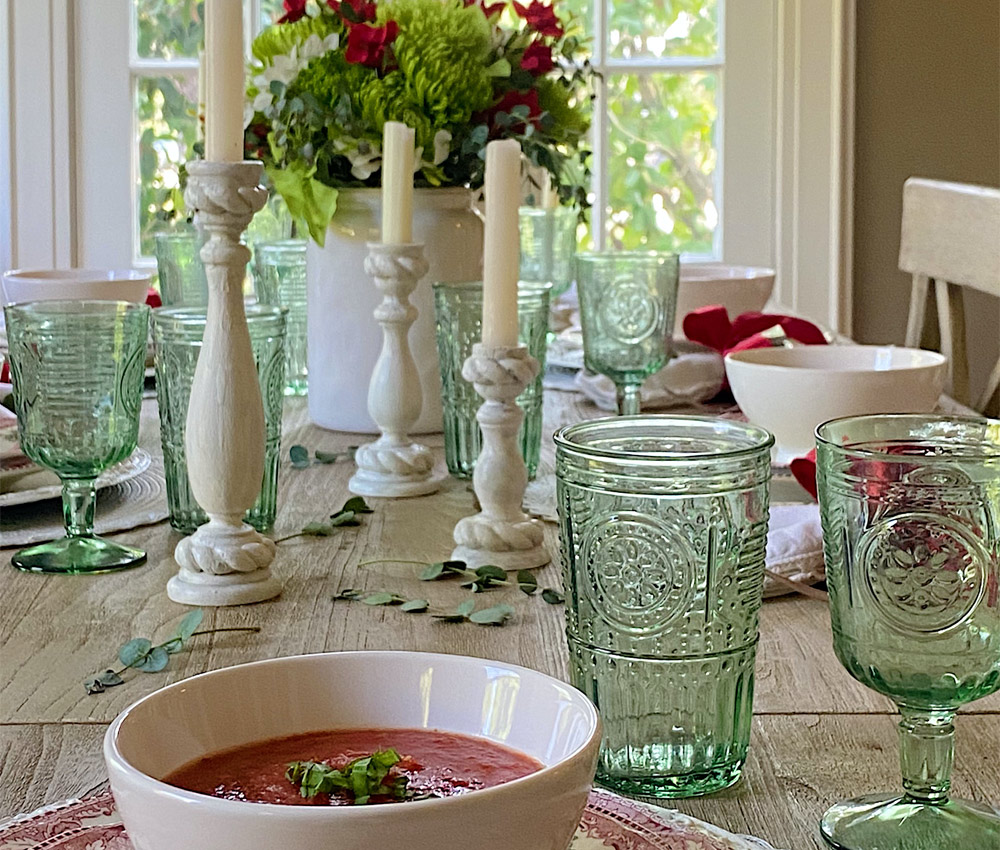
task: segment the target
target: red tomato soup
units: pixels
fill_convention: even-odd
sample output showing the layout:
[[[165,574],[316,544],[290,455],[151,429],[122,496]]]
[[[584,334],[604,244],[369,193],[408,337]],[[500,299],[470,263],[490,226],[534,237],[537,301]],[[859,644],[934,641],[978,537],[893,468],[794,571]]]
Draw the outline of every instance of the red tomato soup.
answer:
[[[305,798],[285,774],[289,763],[297,761],[322,762],[339,769],[352,760],[393,748],[402,758],[391,770],[390,777],[407,776],[409,790],[418,795],[451,796],[498,785],[541,770],[542,764],[529,756],[491,741],[456,733],[418,729],[351,729],[316,732],[267,740],[212,754],[189,763],[168,775],[163,781],[184,789],[226,799],[254,802],[299,805],[351,805],[351,797],[338,792]],[[372,797],[371,802],[397,802],[391,797]]]

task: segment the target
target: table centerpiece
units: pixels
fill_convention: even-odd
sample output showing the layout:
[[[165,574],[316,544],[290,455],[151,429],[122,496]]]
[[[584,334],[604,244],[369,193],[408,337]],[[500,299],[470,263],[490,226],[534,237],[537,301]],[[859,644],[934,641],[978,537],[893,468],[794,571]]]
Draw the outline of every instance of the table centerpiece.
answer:
[[[472,212],[472,192],[482,186],[486,143],[499,138],[518,139],[528,163],[549,173],[561,201],[586,206],[589,106],[592,75],[579,24],[556,6],[540,2],[479,4],[457,0],[285,0],[286,14],[254,40],[246,119],[246,145],[261,161],[301,230],[309,233],[309,324],[310,416],[317,424],[341,430],[374,432],[366,403],[368,380],[380,349],[380,337],[369,321],[377,300],[363,271],[368,242],[379,240],[382,134],[385,121],[399,121],[414,129],[418,153],[415,164],[414,240],[425,244],[429,271],[412,298],[420,316],[409,335],[418,366],[425,405],[414,434],[441,429],[440,396],[431,286],[434,281],[476,280],[481,277],[482,223]]]

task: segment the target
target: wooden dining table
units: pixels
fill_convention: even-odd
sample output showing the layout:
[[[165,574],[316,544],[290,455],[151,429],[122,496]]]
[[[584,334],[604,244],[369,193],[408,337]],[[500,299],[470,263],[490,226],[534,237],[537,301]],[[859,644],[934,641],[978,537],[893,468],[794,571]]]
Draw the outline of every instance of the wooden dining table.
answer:
[[[346,588],[392,591],[450,609],[469,595],[454,582],[420,582],[419,567],[384,559],[436,562],[449,557],[455,521],[476,509],[470,483],[450,477],[438,494],[408,500],[369,499],[373,511],[356,527],[343,527],[329,537],[295,537],[279,544],[274,570],[285,586],[280,597],[266,603],[206,610],[202,628],[257,627],[259,632],[225,631],[193,638],[160,673],[125,672],[125,684],[91,696],[84,690],[84,679],[117,665],[117,648],[133,637],[166,640],[188,609],[167,599],[166,582],[177,569],[171,554],[181,536],[165,522],[114,535],[114,539],[146,549],[149,562],[135,569],[95,576],[59,576],[21,573],[3,562],[0,574],[0,820],[61,800],[94,793],[108,782],[100,745],[108,723],[127,705],[156,689],[198,673],[253,660],[339,650],[415,650],[466,654],[524,665],[568,679],[563,607],[508,587],[488,591],[489,603],[510,603],[515,613],[503,627],[445,623],[425,615],[334,598]],[[664,804],[737,833],[758,836],[780,850],[823,849],[817,821],[835,800],[900,787],[894,704],[853,680],[834,657],[828,605],[822,600],[791,595],[766,600],[762,609],[750,754],[740,783],[707,797],[669,801]],[[347,486],[354,465],[348,460],[294,469],[287,459],[292,444],[330,452],[344,450],[365,438],[325,430],[310,424],[304,399],[286,399],[275,538],[291,535],[338,510],[350,496]],[[971,799],[1000,805],[1000,694],[964,707],[958,719],[954,793]],[[576,393],[546,390],[545,434],[566,423],[604,414]],[[545,540],[553,562],[536,572],[540,587],[561,587],[558,528],[546,522]],[[442,457],[442,435],[424,438]],[[944,850],[986,850],[990,848],[940,848]]]

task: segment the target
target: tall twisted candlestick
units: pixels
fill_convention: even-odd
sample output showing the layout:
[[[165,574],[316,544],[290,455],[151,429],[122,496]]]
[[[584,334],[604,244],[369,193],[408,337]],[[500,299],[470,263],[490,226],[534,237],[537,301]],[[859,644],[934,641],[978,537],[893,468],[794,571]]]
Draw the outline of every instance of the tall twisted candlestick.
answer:
[[[200,255],[206,270],[209,295],[204,336],[192,384],[186,424],[186,464],[192,492],[210,520],[176,546],[174,556],[180,568],[167,584],[170,599],[189,605],[212,606],[243,604],[273,598],[282,588],[268,568],[275,555],[275,544],[241,520],[260,492],[264,468],[265,426],[263,407],[244,308],[242,288],[250,252],[239,239],[255,213],[263,207],[268,193],[259,183],[263,167],[257,162],[229,163],[198,161],[188,163],[188,183],[185,200],[208,237]]]
[[[521,508],[528,475],[517,438],[525,413],[514,401],[539,372],[539,362],[529,355],[526,346],[488,348],[478,343],[463,366],[462,374],[485,400],[476,415],[483,435],[482,448],[473,473],[473,486],[482,508],[481,513],[461,519],[454,530],[455,548],[451,557],[474,567],[490,564],[507,569],[525,569],[545,565],[550,559],[542,545],[543,532],[541,522],[528,517]]]
[[[355,455],[358,470],[349,482],[349,490],[363,496],[403,497],[428,494],[438,490],[444,477],[433,474],[434,458],[429,448],[411,440],[408,433],[421,414],[422,398],[419,376],[408,342],[408,330],[417,317],[417,311],[408,298],[428,269],[421,244],[394,244],[370,243],[365,268],[384,297],[373,314],[383,329],[383,347],[372,374],[368,396],[368,411],[383,433],[377,441],[360,446]]]

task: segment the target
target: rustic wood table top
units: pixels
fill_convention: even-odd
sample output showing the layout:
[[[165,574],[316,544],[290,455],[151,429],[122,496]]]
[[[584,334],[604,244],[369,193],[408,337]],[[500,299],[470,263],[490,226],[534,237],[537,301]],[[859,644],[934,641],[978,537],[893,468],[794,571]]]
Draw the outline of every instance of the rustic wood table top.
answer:
[[[523,664],[566,679],[567,669],[562,608],[508,588],[491,591],[491,601],[512,603],[517,613],[504,628],[443,624],[431,618],[332,598],[343,588],[386,589],[433,599],[443,606],[457,603],[467,593],[451,583],[421,584],[412,565],[358,565],[381,557],[434,561],[448,557],[455,520],[474,511],[469,483],[449,478],[441,493],[408,500],[370,500],[375,510],[361,525],[327,538],[297,538],[280,544],[274,569],[285,585],[279,599],[255,605],[206,611],[204,627],[259,626],[259,634],[231,632],[195,638],[160,674],[127,673],[127,683],[97,696],[84,693],[83,680],[116,664],[117,647],[134,636],[166,639],[186,608],[167,599],[165,584],[176,569],[170,554],[180,537],[166,522],[114,535],[115,539],[147,549],[149,563],[136,569],[102,576],[72,577],[23,574],[3,563],[0,578],[0,819],[99,789],[107,780],[100,745],[106,726],[126,705],[160,687],[197,673],[252,660],[333,650],[406,649],[468,654]],[[757,835],[783,850],[813,850],[824,847],[816,829],[821,813],[837,799],[899,787],[894,705],[854,681],[834,657],[827,604],[797,595],[765,601],[762,612],[752,742],[744,777],[735,787],[709,797],[671,802],[675,808],[737,833]],[[292,443],[335,452],[359,441],[359,436],[326,431],[309,424],[304,400],[287,399],[275,537],[293,534],[308,522],[325,518],[350,497],[346,485],[354,466],[347,461],[295,470],[284,459]],[[959,715],[954,791],[968,798],[1000,804],[1000,694],[968,705]],[[546,433],[568,422],[601,414],[575,393],[546,392]],[[537,573],[542,586],[560,586],[557,527],[546,523],[546,541],[556,561]],[[424,439],[440,451],[441,435]]]

